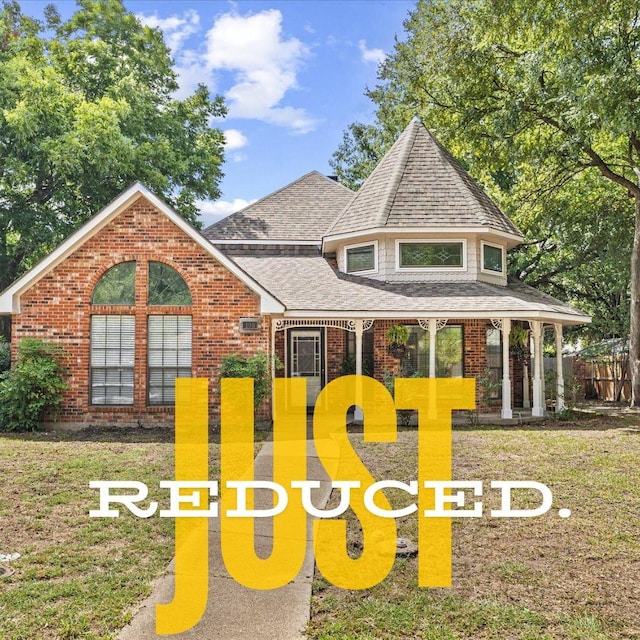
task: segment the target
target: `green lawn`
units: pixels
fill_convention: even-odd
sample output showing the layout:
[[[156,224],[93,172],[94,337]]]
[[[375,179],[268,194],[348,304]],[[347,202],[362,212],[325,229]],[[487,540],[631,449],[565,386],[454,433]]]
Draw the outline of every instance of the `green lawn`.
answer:
[[[149,498],[160,501],[162,509],[167,506],[168,492],[158,488],[159,481],[174,479],[173,429],[96,429],[76,434],[0,434],[0,553],[20,552],[21,558],[9,565],[16,570],[12,576],[0,578],[0,639],[5,640],[57,640],[114,638],[127,623],[139,602],[150,593],[155,578],[162,575],[174,552],[173,519],[155,517],[145,519],[134,518],[124,507],[118,519],[89,518],[89,509],[98,509],[98,491],[88,487],[91,480],[139,480],[150,486]],[[219,446],[215,435],[210,440],[210,478],[218,477]],[[255,439],[262,440],[266,434],[258,431]]]
[[[379,586],[359,592],[336,589],[316,574],[309,637],[320,640],[424,638],[430,640],[464,639],[593,640],[640,638],[640,416],[620,418],[590,417],[564,422],[550,422],[544,427],[462,428],[454,432],[454,478],[461,480],[490,480],[535,480],[547,484],[554,493],[554,508],[542,517],[523,519],[454,519],[453,540],[453,588],[431,589],[417,587],[416,559],[397,559],[391,574]],[[416,431],[403,431],[397,444],[363,444],[358,433],[351,440],[376,479],[416,479]],[[417,540],[417,515],[399,520],[399,535]],[[406,495],[388,493],[393,503],[407,504]],[[567,519],[558,518],[557,509],[570,508],[573,515]],[[485,514],[496,505],[495,496],[485,499]],[[348,529],[357,549],[358,527]]]

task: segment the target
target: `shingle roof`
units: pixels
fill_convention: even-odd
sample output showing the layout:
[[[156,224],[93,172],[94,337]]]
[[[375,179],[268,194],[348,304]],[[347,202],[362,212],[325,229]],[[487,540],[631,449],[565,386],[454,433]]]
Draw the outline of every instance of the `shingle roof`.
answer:
[[[497,317],[509,313],[514,317],[552,317],[558,314],[571,317],[576,323],[589,322],[587,315],[552,297],[517,281],[512,282],[506,287],[475,281],[453,282],[383,282],[338,272],[324,257],[275,257],[240,256],[232,258],[241,268],[279,299],[289,311],[311,312],[315,311],[360,312],[414,312],[423,316],[445,313],[453,319],[457,313],[466,314],[473,313],[480,317]]]
[[[212,241],[228,240],[313,241],[320,242],[324,233],[352,198],[354,193],[346,187],[316,171],[312,171],[286,186],[203,230],[204,235]]]
[[[419,120],[414,119],[382,159],[349,204],[327,232],[326,237],[380,227],[482,227],[522,237],[521,233]]]

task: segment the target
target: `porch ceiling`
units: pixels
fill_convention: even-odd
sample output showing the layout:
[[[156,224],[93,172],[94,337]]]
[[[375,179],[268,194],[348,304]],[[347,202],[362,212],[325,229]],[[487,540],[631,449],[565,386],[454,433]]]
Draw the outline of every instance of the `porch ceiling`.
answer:
[[[565,324],[578,324],[590,322],[590,316],[556,299],[517,281],[510,281],[506,288],[481,282],[388,283],[338,272],[323,257],[241,256],[233,258],[247,273],[286,305],[286,316],[321,317],[329,314],[333,317],[427,317],[472,318],[509,317],[516,319],[548,320]]]

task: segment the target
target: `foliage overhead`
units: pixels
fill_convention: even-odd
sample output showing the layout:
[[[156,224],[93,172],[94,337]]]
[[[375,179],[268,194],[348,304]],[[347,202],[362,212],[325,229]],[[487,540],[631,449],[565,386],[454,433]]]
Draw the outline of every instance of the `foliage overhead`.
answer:
[[[0,290],[133,182],[139,179],[192,223],[196,222],[196,199],[217,197],[223,157],[223,134],[209,123],[226,112],[221,97],[211,97],[203,84],[190,96],[180,101],[174,95],[178,86],[171,56],[159,30],[146,27],[117,0],[78,0],[76,14],[63,23],[53,6],[47,8],[42,22],[23,15],[17,2],[4,0],[0,8],[0,228]]]
[[[576,304],[594,316],[594,324],[581,331],[594,338],[623,335],[629,331],[634,208],[640,212],[640,63],[639,6],[634,2],[596,3],[584,0],[557,3],[546,0],[436,0],[428,2],[420,0],[405,22],[406,37],[379,68],[379,84],[366,92],[377,108],[374,124],[354,123],[348,128],[331,164],[342,181],[356,188],[415,114],[433,131],[525,233],[526,243],[509,257],[511,274]]]

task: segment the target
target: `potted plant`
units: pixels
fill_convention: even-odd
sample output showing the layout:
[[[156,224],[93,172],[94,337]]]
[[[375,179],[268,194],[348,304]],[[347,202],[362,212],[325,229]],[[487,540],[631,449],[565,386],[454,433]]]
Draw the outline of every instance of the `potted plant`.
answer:
[[[397,324],[393,324],[388,330],[386,334],[387,344],[387,348],[390,354],[397,359],[401,359],[405,357],[407,350],[407,344],[409,339],[410,333],[409,329],[405,326]]]

